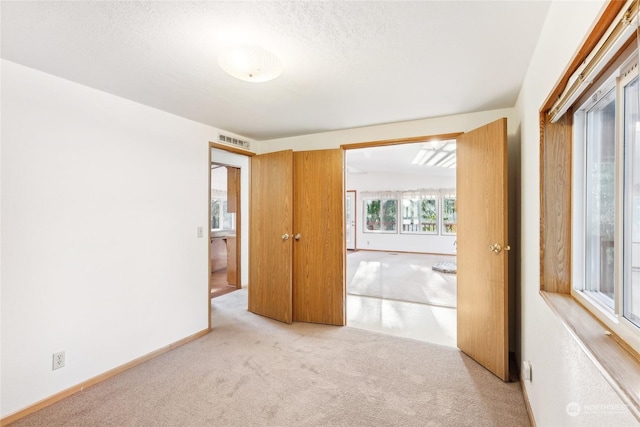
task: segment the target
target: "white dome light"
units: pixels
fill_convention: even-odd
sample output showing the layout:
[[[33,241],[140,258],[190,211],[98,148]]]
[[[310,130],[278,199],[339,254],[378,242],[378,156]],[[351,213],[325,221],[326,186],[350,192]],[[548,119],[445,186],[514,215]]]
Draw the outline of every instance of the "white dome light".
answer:
[[[218,59],[218,63],[223,70],[232,76],[241,80],[249,82],[264,82],[275,79],[282,73],[283,67],[279,59],[272,53],[258,46],[240,46],[227,49],[222,52]]]

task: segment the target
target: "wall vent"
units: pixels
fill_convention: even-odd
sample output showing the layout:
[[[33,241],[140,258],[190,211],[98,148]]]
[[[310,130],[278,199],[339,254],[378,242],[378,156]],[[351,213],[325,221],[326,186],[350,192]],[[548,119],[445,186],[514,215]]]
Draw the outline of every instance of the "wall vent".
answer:
[[[250,142],[237,138],[229,136],[223,134],[219,134],[218,140],[223,143],[236,146],[245,149],[250,149]]]

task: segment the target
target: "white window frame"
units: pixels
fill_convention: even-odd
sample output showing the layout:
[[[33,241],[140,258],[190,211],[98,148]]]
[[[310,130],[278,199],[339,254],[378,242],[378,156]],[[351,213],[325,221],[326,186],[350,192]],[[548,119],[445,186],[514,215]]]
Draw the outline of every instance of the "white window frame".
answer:
[[[400,229],[400,234],[436,235],[439,233],[440,213],[440,198],[433,196],[421,196],[417,198],[407,196],[403,196],[399,203],[402,210],[399,220],[402,222]],[[418,223],[412,225],[418,225],[418,230],[404,230],[405,223],[404,210],[404,204],[405,200],[414,201],[418,201]],[[435,223],[435,231],[422,231],[422,226],[424,223],[422,217],[422,204],[425,200],[431,200],[435,201],[435,212],[436,216]]]
[[[401,217],[401,213],[399,211],[400,204],[398,198],[380,198],[382,197],[374,198],[371,197],[363,199],[363,233],[390,234],[399,234],[399,217]],[[395,224],[395,228],[392,230],[385,230],[381,229],[373,230],[368,229],[367,216],[367,203],[372,201],[380,201],[380,209],[382,209],[383,202],[392,201],[395,203],[396,213]]]
[[[635,350],[640,352],[640,328],[623,316],[623,271],[625,259],[623,248],[623,200],[624,156],[623,95],[624,87],[638,76],[638,50],[626,55],[627,59],[593,90],[587,92],[574,113],[573,134],[572,187],[572,296],[582,304],[609,328],[623,339]],[[586,172],[585,165],[586,112],[599,100],[598,93],[606,94],[611,87],[616,87],[616,125],[615,208],[616,212],[615,223],[614,294],[614,305],[612,309],[596,296],[584,290],[586,261],[585,234],[586,221],[585,208],[586,204],[585,191]]]

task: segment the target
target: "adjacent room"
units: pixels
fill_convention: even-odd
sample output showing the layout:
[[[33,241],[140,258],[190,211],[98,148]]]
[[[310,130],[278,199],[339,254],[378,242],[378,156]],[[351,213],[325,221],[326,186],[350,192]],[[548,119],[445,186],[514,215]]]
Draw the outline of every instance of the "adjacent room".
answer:
[[[450,346],[456,345],[456,162],[456,140],[418,142],[350,150],[346,151],[346,210],[347,282],[347,325]]]

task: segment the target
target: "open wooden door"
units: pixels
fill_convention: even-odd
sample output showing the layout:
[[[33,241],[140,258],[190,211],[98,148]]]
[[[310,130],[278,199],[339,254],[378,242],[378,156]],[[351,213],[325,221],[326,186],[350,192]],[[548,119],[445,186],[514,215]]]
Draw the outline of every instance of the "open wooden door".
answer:
[[[293,152],[289,150],[251,157],[250,211],[249,280],[249,311],[287,323],[292,323],[292,251],[293,173]]]
[[[494,122],[459,136],[457,140],[457,207],[457,345],[465,353],[506,382],[509,377],[508,350],[508,252],[507,141],[506,118]]]
[[[343,153],[341,149],[294,152],[294,220],[293,291],[293,317],[294,321],[340,325],[345,325],[345,293],[344,278],[345,271],[343,189]]]

